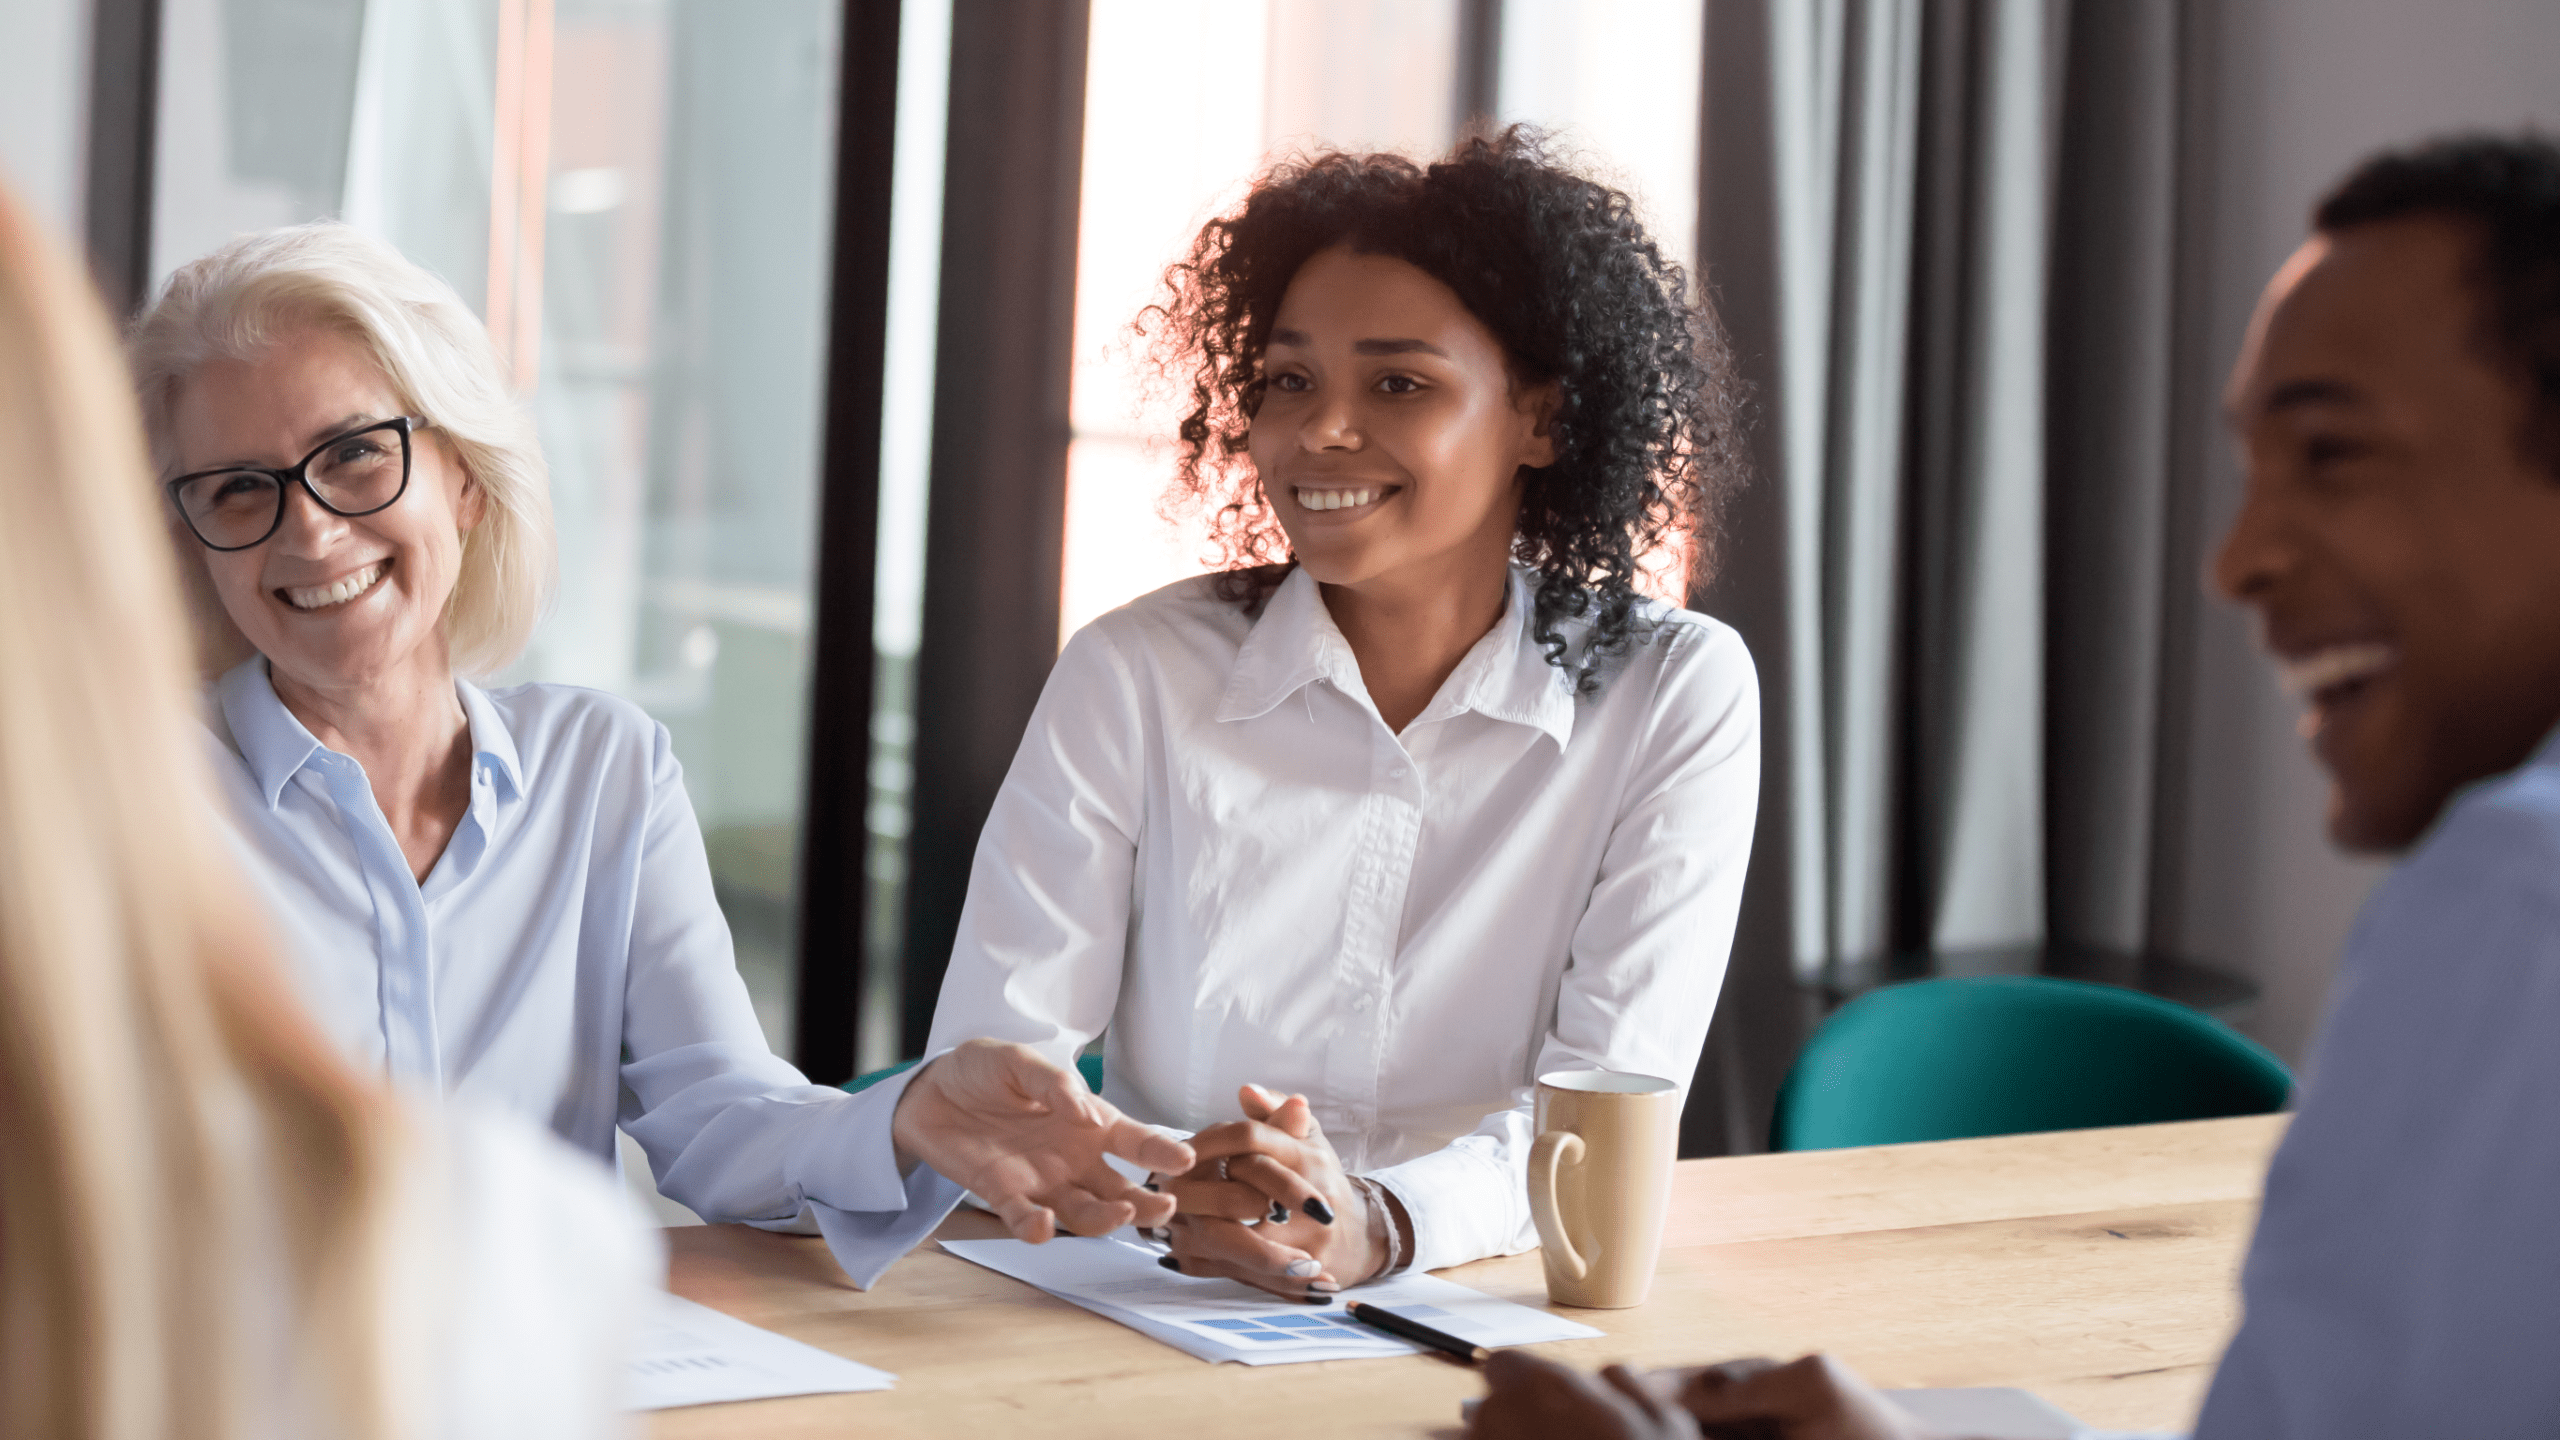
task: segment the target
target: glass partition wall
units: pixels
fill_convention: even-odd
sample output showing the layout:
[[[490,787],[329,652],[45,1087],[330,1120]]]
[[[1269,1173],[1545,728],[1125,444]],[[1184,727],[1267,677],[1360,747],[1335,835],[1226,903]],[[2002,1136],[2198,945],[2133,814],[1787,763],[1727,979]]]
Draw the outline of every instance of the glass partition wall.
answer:
[[[483,315],[535,412],[550,468],[562,563],[558,596],[522,661],[490,683],[542,680],[597,686],[636,701],[670,728],[757,1011],[770,1040],[787,1054],[793,1033],[796,848],[803,808],[840,5],[834,0],[311,0],[166,0],[153,225],[153,279],[242,231],[336,215],[383,237],[449,280]]]

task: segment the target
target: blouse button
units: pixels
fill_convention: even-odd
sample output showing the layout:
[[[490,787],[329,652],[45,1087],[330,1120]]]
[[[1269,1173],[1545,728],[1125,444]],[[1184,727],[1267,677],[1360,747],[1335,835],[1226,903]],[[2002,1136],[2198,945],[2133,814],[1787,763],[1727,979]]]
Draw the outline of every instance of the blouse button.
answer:
[[[1354,998],[1353,1007],[1355,1011],[1364,1013],[1370,1009],[1372,1004],[1372,997],[1366,994],[1362,994]]]
[[[1391,778],[1402,779],[1408,774],[1408,768],[1400,765],[1393,768],[1390,772]]]

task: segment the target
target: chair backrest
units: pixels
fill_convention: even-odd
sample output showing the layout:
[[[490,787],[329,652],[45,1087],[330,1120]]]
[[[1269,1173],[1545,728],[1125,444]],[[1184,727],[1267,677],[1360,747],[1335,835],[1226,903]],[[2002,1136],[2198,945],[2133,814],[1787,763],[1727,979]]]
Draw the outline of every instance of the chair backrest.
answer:
[[[1779,1093],[1770,1141],[1773,1150],[1821,1149],[2264,1113],[2281,1109],[2292,1089],[2292,1074],[2271,1052],[2204,1013],[2138,991],[2046,977],[1982,977],[1929,980],[1885,987],[1850,1002],[1823,1024],[1794,1063]]]

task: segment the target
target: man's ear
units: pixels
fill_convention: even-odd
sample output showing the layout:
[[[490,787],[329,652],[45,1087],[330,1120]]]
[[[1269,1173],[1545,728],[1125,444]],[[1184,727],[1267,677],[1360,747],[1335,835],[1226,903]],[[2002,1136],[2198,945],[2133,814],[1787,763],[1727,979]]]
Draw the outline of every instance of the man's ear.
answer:
[[[1515,398],[1514,405],[1531,419],[1531,427],[1522,447],[1519,463],[1530,468],[1546,468],[1557,461],[1556,419],[1561,407],[1561,381],[1551,380],[1534,386],[1524,387]]]

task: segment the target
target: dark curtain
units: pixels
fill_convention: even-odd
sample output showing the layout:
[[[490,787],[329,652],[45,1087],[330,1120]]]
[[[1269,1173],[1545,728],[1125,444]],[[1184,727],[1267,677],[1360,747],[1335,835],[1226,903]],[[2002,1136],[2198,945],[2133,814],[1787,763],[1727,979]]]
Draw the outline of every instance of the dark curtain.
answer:
[[[2162,789],[2163,619],[2189,586],[2169,560],[2171,427],[2192,399],[2176,372],[2182,150],[2196,127],[2183,95],[2185,8],[2067,0],[1719,0],[1709,8],[1702,155],[1702,265],[1758,399],[1754,489],[1734,511],[1725,567],[1694,603],[1740,628],[1760,664],[1765,702],[1762,816],[1729,978],[1684,1126],[1685,1154],[1760,1149],[1784,1068],[1831,998],[1887,977],[2041,969],[2132,981],[2143,974]]]

